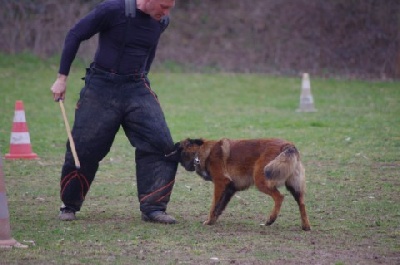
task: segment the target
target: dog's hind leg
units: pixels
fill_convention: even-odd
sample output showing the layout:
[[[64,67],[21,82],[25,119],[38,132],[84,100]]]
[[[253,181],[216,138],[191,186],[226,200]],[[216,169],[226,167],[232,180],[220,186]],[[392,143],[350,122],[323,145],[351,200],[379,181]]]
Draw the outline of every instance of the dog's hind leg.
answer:
[[[303,230],[307,231],[311,230],[309,220],[306,211],[305,202],[305,171],[302,165],[300,164],[296,170],[296,174],[287,180],[285,184],[287,189],[293,196],[297,203],[298,204],[301,217],[302,227]]]
[[[274,201],[274,206],[271,212],[267,221],[266,220],[266,225],[272,225],[275,221],[277,218],[281,208],[282,203],[284,199],[284,195],[282,195],[276,187],[275,187],[271,189],[267,188],[259,189],[261,191],[272,197]]]
[[[266,225],[270,225],[274,223],[279,214],[284,197],[279,191],[276,186],[276,182],[274,181],[267,181],[265,177],[264,176],[263,169],[261,166],[255,169],[254,178],[254,182],[256,187],[262,192],[272,197],[274,201],[274,206],[271,212],[267,221],[266,220]]]
[[[214,183],[214,193],[213,202],[210,211],[208,220],[203,223],[205,225],[211,225],[215,223],[224,210],[234,194],[235,194],[236,190],[234,185],[233,182],[230,182],[226,180],[228,179],[223,179],[223,180],[216,183]]]
[[[304,200],[304,194],[303,192],[299,192],[293,189],[294,188],[290,186],[286,186],[287,188],[291,193],[295,199],[299,207],[301,217],[302,227],[303,230],[307,231],[311,230],[310,225],[307,215]]]

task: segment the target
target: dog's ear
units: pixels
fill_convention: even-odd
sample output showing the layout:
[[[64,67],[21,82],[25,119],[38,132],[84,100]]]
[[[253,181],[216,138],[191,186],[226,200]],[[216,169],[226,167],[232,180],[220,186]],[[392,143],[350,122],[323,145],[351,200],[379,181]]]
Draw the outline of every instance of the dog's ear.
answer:
[[[189,139],[190,138],[185,138],[187,139],[182,140],[179,142],[175,143],[175,147],[177,147],[183,149],[188,145],[190,144]]]
[[[176,142],[174,145],[174,150],[181,150],[182,148],[181,142]]]
[[[188,139],[190,143],[196,145],[200,146],[204,144],[204,140],[202,139]]]
[[[187,138],[175,144],[175,148],[179,147],[177,148],[183,149],[188,148],[188,147],[193,145],[198,146],[200,146],[204,144],[204,140],[200,138],[199,139],[195,139]]]

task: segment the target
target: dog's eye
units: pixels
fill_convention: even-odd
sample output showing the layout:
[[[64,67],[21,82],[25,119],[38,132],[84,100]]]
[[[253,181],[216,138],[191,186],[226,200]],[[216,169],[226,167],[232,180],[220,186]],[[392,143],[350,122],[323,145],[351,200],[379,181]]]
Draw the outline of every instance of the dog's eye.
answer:
[[[200,159],[197,157],[195,157],[194,162],[196,164],[200,164]]]

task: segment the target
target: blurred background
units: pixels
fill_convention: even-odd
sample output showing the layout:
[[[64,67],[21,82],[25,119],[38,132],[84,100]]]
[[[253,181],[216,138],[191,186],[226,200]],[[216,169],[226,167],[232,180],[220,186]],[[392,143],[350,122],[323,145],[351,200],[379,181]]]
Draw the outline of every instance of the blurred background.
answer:
[[[323,77],[339,76],[349,78],[376,79],[400,79],[400,0],[254,0],[250,1],[238,0],[176,0],[176,5],[171,15],[172,19],[170,27],[161,39],[154,67],[164,71],[265,73],[283,75],[295,75],[304,71]],[[58,1],[50,0],[0,0],[1,7],[0,12],[0,52],[12,54],[23,53],[31,53],[40,57],[47,58],[60,55],[65,36],[69,28],[101,0],[84,0]],[[81,45],[79,57],[90,62],[96,46],[95,38]]]

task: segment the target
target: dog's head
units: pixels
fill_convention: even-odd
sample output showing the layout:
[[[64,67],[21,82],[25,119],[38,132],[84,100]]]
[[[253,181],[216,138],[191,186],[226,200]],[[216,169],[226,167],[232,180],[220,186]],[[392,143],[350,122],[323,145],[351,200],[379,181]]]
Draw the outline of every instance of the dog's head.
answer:
[[[201,146],[202,144],[203,146],[204,140],[202,139],[192,139],[188,138],[184,140],[183,140],[179,143],[181,151],[180,162],[183,167],[188,171],[195,171],[195,166],[196,162],[197,154]]]

